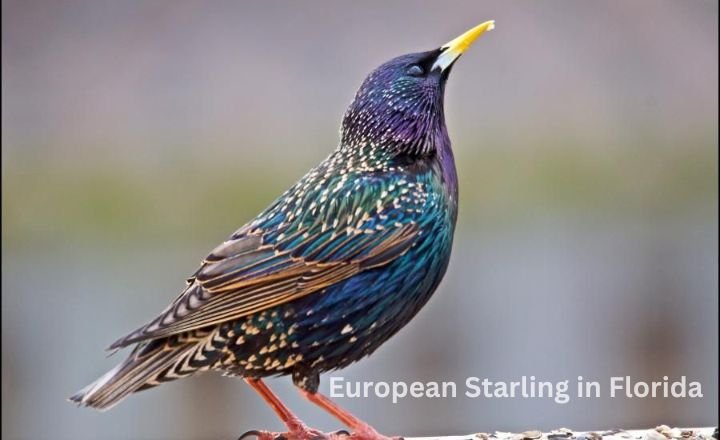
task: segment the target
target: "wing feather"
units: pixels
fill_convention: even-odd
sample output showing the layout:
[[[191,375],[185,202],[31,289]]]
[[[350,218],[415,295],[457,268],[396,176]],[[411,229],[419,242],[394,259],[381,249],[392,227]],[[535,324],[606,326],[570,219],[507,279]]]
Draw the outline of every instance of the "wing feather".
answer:
[[[362,271],[389,263],[407,251],[419,236],[420,228],[407,212],[419,212],[398,206],[398,200],[384,190],[386,182],[376,177],[367,180],[360,191],[347,191],[348,196],[326,201],[325,210],[320,210],[313,216],[315,203],[309,200],[296,202],[309,208],[297,209],[276,203],[262,215],[254,222],[245,226],[211,252],[204,260],[179,297],[155,319],[112,344],[111,348],[118,348],[137,342],[190,331],[244,317],[325,289]],[[277,220],[284,212],[285,221]],[[292,212],[303,212],[299,217]],[[306,194],[311,198],[318,195]]]
[[[262,244],[257,252],[247,252],[239,260],[233,256],[210,263],[210,259],[196,274],[194,279],[178,299],[153,321],[113,344],[110,348],[117,348],[141,341],[189,331],[243,317],[321,290],[369,268],[385,264],[395,259],[410,247],[418,229],[413,225],[408,225],[388,233],[368,234],[357,234],[354,238],[361,237],[365,239],[358,242],[348,237],[336,237],[342,244],[334,253],[321,260],[307,260],[301,257],[295,257],[288,251],[269,254]],[[246,259],[251,255],[257,256],[258,261]],[[246,266],[236,266],[241,259]]]

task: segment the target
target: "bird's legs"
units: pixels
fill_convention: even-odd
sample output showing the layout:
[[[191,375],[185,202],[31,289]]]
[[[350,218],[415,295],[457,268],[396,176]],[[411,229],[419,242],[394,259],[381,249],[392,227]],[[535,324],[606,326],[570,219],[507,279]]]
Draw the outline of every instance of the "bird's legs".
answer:
[[[265,431],[250,431],[242,435],[239,439],[243,439],[247,437],[254,436],[259,440],[295,440],[332,439],[339,434],[333,434],[327,435],[317,430],[308,427],[294,414],[289,410],[261,379],[244,378],[245,382],[253,388],[271,407],[288,429],[288,433],[276,433]]]
[[[344,424],[353,430],[351,438],[362,440],[402,440],[402,437],[388,437],[380,434],[371,426],[365,422],[359,419],[349,412],[338,405],[327,397],[318,392],[312,393],[299,387],[299,389],[302,395],[308,400],[323,409]]]

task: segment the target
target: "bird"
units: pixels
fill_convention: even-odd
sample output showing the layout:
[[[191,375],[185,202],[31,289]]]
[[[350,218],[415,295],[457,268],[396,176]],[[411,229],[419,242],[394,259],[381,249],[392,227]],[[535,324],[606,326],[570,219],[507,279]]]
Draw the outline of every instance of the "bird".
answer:
[[[436,49],[399,56],[379,66],[366,77],[343,116],[338,147],[252,220],[242,226],[205,257],[178,297],[154,319],[111,344],[109,351],[133,347],[126,360],[68,399],[80,405],[105,411],[133,393],[205,371],[214,371],[240,378],[257,391],[287,427],[287,432],[248,431],[260,440],[299,440],[348,437],[359,440],[389,439],[318,391],[321,373],[341,369],[369,355],[400,330],[419,312],[436,290],[448,268],[458,212],[458,176],[444,115],[444,93],[451,69],[478,37],[495,27],[492,20],[476,26]],[[289,375],[301,394],[352,430],[325,434],[304,424],[265,384],[264,378]]]

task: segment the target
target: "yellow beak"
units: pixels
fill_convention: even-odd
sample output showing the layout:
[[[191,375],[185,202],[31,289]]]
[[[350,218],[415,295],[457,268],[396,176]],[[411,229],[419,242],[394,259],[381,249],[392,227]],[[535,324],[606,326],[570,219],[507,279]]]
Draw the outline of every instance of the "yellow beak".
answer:
[[[494,29],[494,19],[483,23],[469,30],[441,47],[442,51],[433,65],[432,70],[439,68],[442,72],[446,69],[469,48],[478,37],[487,31]]]

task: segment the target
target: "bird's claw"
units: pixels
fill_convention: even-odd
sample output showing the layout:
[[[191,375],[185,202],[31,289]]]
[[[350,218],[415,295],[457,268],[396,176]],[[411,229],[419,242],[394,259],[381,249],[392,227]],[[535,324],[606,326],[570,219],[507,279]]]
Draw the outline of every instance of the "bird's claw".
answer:
[[[247,440],[253,436],[257,440],[345,440],[353,437],[348,431],[340,430],[328,434],[309,428],[305,428],[292,432],[282,432],[284,433],[255,430],[248,431],[241,435],[238,440]]]
[[[253,430],[249,430],[241,435],[237,440],[246,440],[250,438],[250,437],[254,437],[258,440],[281,440],[280,438],[276,437],[275,433],[273,433],[266,431]]]
[[[404,437],[395,436],[391,437],[382,435],[377,432],[373,429],[368,427],[351,433],[346,430],[339,430],[329,433],[324,433],[314,429],[303,427],[292,431],[283,433],[255,430],[248,431],[241,435],[238,440],[247,440],[251,437],[254,437],[258,440],[404,440]]]

